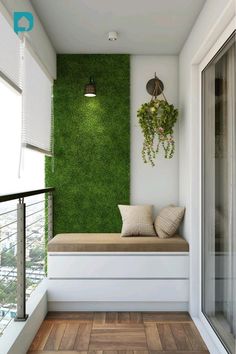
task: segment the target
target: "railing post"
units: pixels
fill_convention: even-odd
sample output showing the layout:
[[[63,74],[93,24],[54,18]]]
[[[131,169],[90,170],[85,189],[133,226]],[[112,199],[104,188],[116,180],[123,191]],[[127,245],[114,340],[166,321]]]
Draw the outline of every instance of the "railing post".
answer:
[[[48,194],[48,241],[50,241],[53,237],[53,194],[54,193],[50,192]]]
[[[25,206],[24,199],[20,197],[17,207],[17,311],[15,321],[25,321],[29,315],[26,315],[26,273],[25,262],[26,244],[26,240],[25,236],[26,232],[25,225]]]

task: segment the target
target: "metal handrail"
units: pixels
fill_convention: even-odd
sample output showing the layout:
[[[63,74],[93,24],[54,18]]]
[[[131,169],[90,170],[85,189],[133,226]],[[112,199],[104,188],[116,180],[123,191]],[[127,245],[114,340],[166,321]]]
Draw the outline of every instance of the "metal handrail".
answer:
[[[0,195],[0,202],[4,202],[12,200],[17,199],[23,198],[40,194],[49,193],[47,192],[52,192],[56,189],[52,187],[48,187],[48,188],[41,189],[29,191],[16,193],[3,195]]]
[[[29,204],[27,204],[26,207],[28,209],[31,207],[41,203],[45,202],[45,199]]]
[[[6,215],[14,212],[18,210],[16,209],[12,209],[14,210],[11,210],[1,213],[0,216]]]
[[[26,218],[28,218],[34,215],[43,211],[45,211],[45,208],[42,208],[30,214],[25,215],[28,217]]]
[[[27,234],[27,229],[31,226],[45,218],[45,216],[36,220],[32,222],[28,225],[26,223],[26,218],[40,213],[44,211],[47,215],[48,231],[48,241],[53,237],[53,193],[55,189],[53,187],[41,189],[23,192],[5,195],[0,195],[0,203],[12,200],[18,200],[17,205],[17,221],[13,222],[17,222],[17,232],[7,236],[5,239],[9,238],[16,234],[17,236],[17,243],[9,247],[5,250],[1,252],[1,255],[16,246],[17,246],[17,263],[16,267],[17,271],[17,303],[16,305],[17,309],[15,321],[24,321],[28,318],[25,311],[26,307],[26,290],[25,286],[26,282],[26,265],[25,260],[26,251],[36,240],[31,241],[29,238],[34,232]],[[27,215],[26,210],[27,205],[24,198],[32,196],[39,195],[40,194],[47,194],[47,204],[45,204],[45,208],[38,210]],[[5,225],[0,228],[1,229],[14,223],[12,222]],[[44,201],[39,201],[46,203],[46,198]],[[30,205],[40,203],[37,202]],[[43,227],[42,225],[40,229]]]

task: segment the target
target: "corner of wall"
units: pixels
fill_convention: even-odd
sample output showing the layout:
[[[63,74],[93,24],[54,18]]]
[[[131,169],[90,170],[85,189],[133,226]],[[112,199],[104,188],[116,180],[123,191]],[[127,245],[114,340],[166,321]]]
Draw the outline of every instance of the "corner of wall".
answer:
[[[201,164],[200,152],[201,148],[200,141],[200,101],[199,64],[232,19],[235,14],[235,0],[208,0],[202,10],[179,56],[179,72],[180,76],[179,93],[179,98],[181,115],[179,131],[180,131],[180,176],[179,181],[180,203],[185,204],[186,208],[185,222],[183,229],[184,237],[190,242],[190,312],[192,316],[198,317],[200,312],[200,247],[201,239],[200,218],[201,208],[199,196],[201,192],[200,175],[199,171]]]

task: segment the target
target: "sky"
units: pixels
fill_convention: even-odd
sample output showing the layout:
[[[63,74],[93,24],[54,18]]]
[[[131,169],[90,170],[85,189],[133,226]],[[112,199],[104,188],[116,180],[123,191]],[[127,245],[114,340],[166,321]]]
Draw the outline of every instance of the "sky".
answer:
[[[36,189],[44,187],[44,154],[25,148],[21,148],[21,135],[22,113],[22,102],[21,95],[4,82],[0,80],[0,195],[29,190]]]

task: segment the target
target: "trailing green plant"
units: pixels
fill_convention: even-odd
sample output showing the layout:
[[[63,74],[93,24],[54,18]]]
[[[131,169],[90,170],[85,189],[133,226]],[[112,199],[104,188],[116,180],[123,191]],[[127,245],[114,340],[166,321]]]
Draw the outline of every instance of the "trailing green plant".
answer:
[[[142,104],[137,113],[137,114],[144,138],[142,153],[142,157],[145,163],[149,163],[153,166],[155,165],[154,161],[158,153],[161,145],[164,151],[165,157],[169,159],[173,157],[175,149],[175,141],[173,135],[173,129],[178,117],[178,110],[173,105],[168,103],[166,100],[152,99],[150,102]]]

